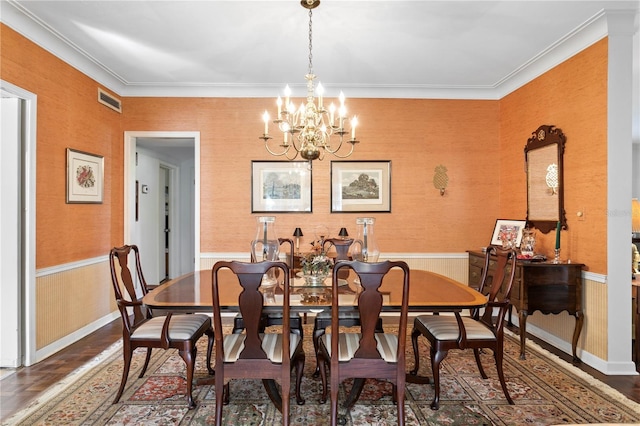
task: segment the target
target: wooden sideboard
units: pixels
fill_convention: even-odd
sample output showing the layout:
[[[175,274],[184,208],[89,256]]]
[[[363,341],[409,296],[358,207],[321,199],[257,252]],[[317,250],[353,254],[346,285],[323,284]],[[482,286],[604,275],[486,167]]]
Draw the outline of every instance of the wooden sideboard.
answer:
[[[556,314],[566,311],[576,319],[572,341],[573,362],[581,362],[576,353],[577,342],[583,326],[582,297],[582,274],[583,264],[571,263],[533,262],[524,260],[519,260],[516,265],[517,270],[511,293],[511,303],[518,310],[520,333],[520,358],[525,360],[526,318],[537,310],[544,314]],[[485,254],[480,251],[469,251],[469,285],[477,289],[479,288]],[[496,262],[490,261],[489,269],[493,268]],[[511,314],[508,320],[511,324]]]

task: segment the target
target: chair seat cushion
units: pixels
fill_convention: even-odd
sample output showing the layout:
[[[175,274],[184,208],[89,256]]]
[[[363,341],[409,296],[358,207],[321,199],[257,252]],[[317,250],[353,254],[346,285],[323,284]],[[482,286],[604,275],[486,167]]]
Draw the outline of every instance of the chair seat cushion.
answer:
[[[169,340],[188,340],[193,338],[195,333],[201,328],[203,324],[210,321],[210,317],[202,314],[186,314],[182,315],[173,315],[170,320],[169,325]],[[143,323],[137,328],[133,332],[131,336],[131,340],[142,339],[160,339],[162,330],[166,316],[157,316]]]
[[[341,311],[343,312],[339,312],[338,317],[341,319],[359,319],[360,317],[359,312],[357,311]],[[316,317],[316,318],[323,319],[331,319],[332,315],[331,311],[323,311],[319,313],[318,313]]]
[[[415,318],[415,324],[420,323],[436,340],[457,340],[460,335],[459,327],[455,317],[448,315],[422,315]],[[496,338],[492,330],[482,323],[469,317],[461,317],[466,331],[467,340],[495,340]]]
[[[267,333],[265,334],[260,334],[262,341],[261,347],[265,352],[269,360],[275,363],[282,363],[282,345],[283,335],[280,333]],[[239,358],[240,354],[244,348],[244,342],[247,334],[230,334],[224,336],[223,347],[224,345],[224,362],[236,362]],[[301,342],[300,336],[294,333],[290,333],[290,356],[292,357],[297,347]]]
[[[380,354],[381,358],[387,362],[392,363],[397,362],[398,335],[389,333],[375,333],[375,337],[377,344],[376,348]],[[338,358],[340,362],[348,361],[352,359],[359,347],[361,333],[339,333],[338,349],[339,353]],[[331,355],[331,334],[326,334],[321,337],[322,342],[327,350],[330,357]]]

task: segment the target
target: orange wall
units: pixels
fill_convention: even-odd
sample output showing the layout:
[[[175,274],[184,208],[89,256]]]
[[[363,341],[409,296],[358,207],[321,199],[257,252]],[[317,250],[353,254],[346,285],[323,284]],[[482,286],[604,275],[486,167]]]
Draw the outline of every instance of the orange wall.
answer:
[[[121,116],[97,102],[97,83],[26,39],[6,26],[1,25],[1,44],[2,58],[0,71],[3,79],[37,95],[37,131],[36,268],[42,268],[94,257],[106,255],[110,247],[121,240],[123,231],[122,168],[122,141]],[[104,201],[101,205],[78,204],[66,204],[66,147],[105,156]]]
[[[606,218],[607,194],[607,39],[603,39],[526,85],[500,100],[500,119],[501,191],[504,195],[501,201],[501,211],[505,216],[520,217],[526,213],[526,188],[523,151],[527,138],[542,124],[554,125],[562,130],[567,138],[564,157],[564,186],[565,206],[568,229],[561,234],[561,257],[586,264],[590,271],[603,274],[607,273]],[[550,255],[555,243],[555,231],[544,235],[537,233],[542,251]],[[578,220],[577,211],[584,212],[583,220]]]
[[[349,160],[392,160],[392,212],[374,214],[379,245],[382,252],[462,252],[470,247],[479,247],[487,244],[498,213],[499,172],[498,166],[499,147],[497,143],[489,144],[477,135],[497,135],[498,101],[353,99],[348,101],[348,109],[359,116],[359,143]],[[203,252],[247,251],[255,229],[255,219],[251,212],[251,160],[273,160],[258,137],[262,130],[261,112],[275,104],[274,99],[226,99],[126,98],[123,129],[131,131],[201,131],[201,248]],[[276,229],[279,236],[291,236],[295,227],[301,227],[305,235],[302,244],[310,243],[315,225],[328,225],[333,236],[343,225],[355,236],[355,218],[364,214],[330,213],[330,157],[313,163],[313,214],[276,214]],[[442,197],[432,183],[435,167],[441,164],[448,168],[449,187]]]

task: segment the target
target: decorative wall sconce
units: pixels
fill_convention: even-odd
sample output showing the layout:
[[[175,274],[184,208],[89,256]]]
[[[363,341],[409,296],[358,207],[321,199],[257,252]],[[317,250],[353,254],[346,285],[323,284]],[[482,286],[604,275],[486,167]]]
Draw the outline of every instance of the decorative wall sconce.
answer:
[[[299,244],[300,246],[300,237],[304,236],[303,235],[301,228],[297,227],[298,228],[295,228],[293,235],[295,238],[295,249],[296,253],[300,253]]]
[[[440,191],[440,195],[443,196],[445,192],[445,190],[448,185],[448,177],[446,173],[447,169],[444,165],[440,165],[435,168],[435,174],[433,180],[434,187]]]
[[[558,190],[559,183],[558,178],[558,164],[552,163],[546,168],[547,172],[545,177],[546,185],[551,189],[551,195],[556,195]]]

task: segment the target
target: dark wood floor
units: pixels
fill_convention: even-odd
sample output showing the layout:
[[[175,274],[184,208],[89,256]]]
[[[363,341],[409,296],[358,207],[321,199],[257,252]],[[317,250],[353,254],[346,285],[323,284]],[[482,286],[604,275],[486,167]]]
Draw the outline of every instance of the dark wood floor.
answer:
[[[54,384],[65,377],[77,368],[95,357],[107,348],[121,337],[121,325],[120,320],[116,320],[93,333],[34,366],[22,368],[15,373],[5,378],[0,381],[0,420],[4,420],[41,394]],[[616,389],[629,398],[640,403],[640,376],[607,376],[581,363],[579,368],[612,387]],[[571,362],[571,356],[559,351],[533,337],[529,336],[546,349],[559,356],[567,362]],[[517,328],[513,326],[512,331],[517,332]]]

